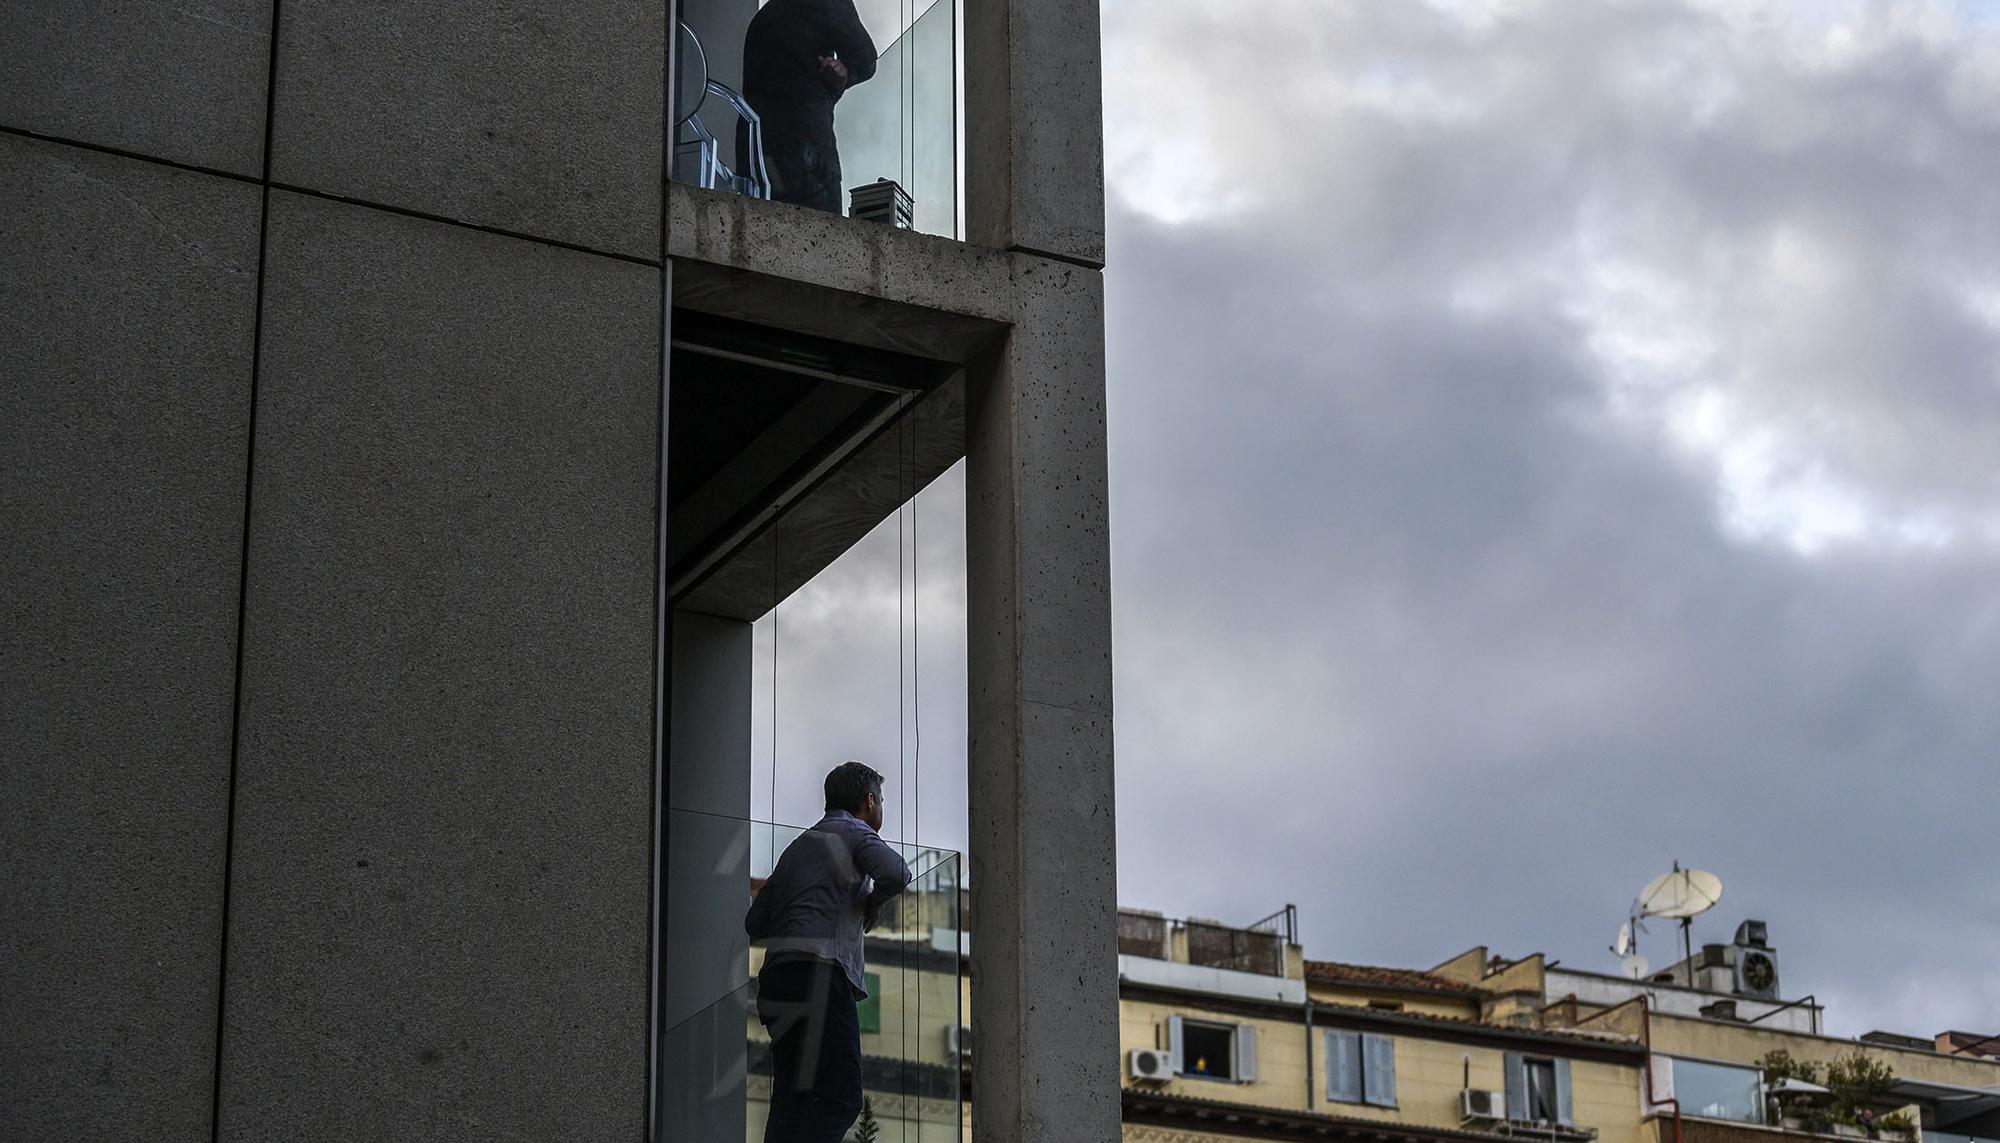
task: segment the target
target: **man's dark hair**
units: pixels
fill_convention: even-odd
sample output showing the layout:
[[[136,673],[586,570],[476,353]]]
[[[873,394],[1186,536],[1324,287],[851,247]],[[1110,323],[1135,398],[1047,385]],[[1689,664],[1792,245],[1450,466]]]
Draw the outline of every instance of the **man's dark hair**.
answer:
[[[826,811],[841,810],[858,815],[869,793],[879,794],[884,781],[884,776],[862,762],[850,761],[837,766],[827,775],[824,785]]]

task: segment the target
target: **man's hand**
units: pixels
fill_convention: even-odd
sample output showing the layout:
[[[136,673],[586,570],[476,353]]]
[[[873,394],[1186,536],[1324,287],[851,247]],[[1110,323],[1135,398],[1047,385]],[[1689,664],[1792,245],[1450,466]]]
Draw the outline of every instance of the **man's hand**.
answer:
[[[846,66],[836,55],[819,56],[820,80],[835,96],[843,93],[848,83],[849,72]]]

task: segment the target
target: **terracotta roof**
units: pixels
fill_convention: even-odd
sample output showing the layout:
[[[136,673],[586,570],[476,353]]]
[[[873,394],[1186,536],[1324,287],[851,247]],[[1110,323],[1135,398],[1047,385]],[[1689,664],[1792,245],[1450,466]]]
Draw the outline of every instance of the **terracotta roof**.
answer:
[[[1478,996],[1479,990],[1465,983],[1429,971],[1307,960],[1305,967],[1308,980],[1404,991],[1439,993],[1463,996]]]
[[[1359,1017],[1408,1024],[1446,1026],[1513,1037],[1557,1039],[1617,1047],[1638,1045],[1639,1041],[1635,1035],[1603,1029],[1574,1027],[1532,1027],[1490,1022],[1472,1018],[1403,1011],[1388,1012],[1368,1007],[1315,1001],[1314,1010],[1322,1016],[1348,1014],[1349,1018]]]

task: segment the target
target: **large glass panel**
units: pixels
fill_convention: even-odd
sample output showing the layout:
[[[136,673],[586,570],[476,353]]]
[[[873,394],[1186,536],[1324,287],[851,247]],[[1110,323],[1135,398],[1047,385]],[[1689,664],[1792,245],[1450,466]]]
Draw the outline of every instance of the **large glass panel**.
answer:
[[[865,1111],[882,1143],[955,1143],[963,1137],[962,1073],[971,1058],[964,1008],[961,858],[955,852],[897,844],[914,877],[909,889],[894,899],[865,943],[869,997],[860,1005]],[[678,966],[705,976],[733,975],[738,982],[697,1010],[668,1023],[660,1042],[661,1141],[761,1140],[774,1082],[771,1037],[758,1015],[756,975],[763,965],[764,949],[745,943],[725,974],[700,964]],[[804,833],[802,829],[696,813],[671,812],[668,831],[726,843],[716,863],[742,874],[737,898],[730,908],[715,910],[709,921],[741,932],[742,915],[785,847]]]
[[[1761,1070],[1732,1066],[1675,1058],[1672,1067],[1674,1093],[1684,1114],[1749,1123],[1762,1123],[1765,1117]]]
[[[957,0],[682,0],[673,170],[675,179],[956,237],[959,229]]]

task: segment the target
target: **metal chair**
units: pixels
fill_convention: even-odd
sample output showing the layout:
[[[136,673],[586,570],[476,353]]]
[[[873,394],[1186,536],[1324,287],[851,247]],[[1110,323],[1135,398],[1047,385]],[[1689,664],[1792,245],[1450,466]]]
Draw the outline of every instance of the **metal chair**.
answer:
[[[707,189],[722,189],[755,198],[770,199],[771,189],[763,151],[761,119],[741,94],[710,76],[705,51],[693,31],[684,22],[678,26],[681,43],[676,96],[679,110],[675,124],[674,155],[677,172],[683,157],[693,158],[696,176],[691,181]],[[718,141],[698,115],[710,96],[725,102],[746,128],[739,135],[739,161],[747,168],[741,175],[720,160]],[[680,137],[682,127],[693,137],[685,140]]]

